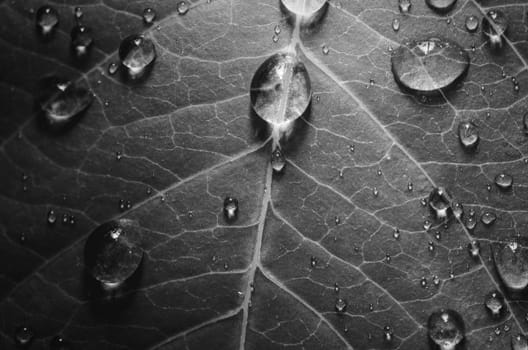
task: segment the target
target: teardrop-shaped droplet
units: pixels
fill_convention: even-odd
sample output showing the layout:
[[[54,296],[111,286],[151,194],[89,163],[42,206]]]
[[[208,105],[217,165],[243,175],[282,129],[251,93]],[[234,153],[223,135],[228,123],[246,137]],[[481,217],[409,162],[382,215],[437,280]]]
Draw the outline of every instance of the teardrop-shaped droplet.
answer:
[[[468,247],[468,252],[470,256],[471,257],[475,259],[478,258],[478,257],[480,253],[480,245],[479,241],[474,240],[469,243],[468,244],[467,249]]]
[[[323,54],[324,55],[328,55],[330,51],[329,47],[327,45],[323,45],[321,49]]]
[[[423,226],[424,230],[429,231],[432,226],[432,224],[430,220],[425,220],[423,224]]]
[[[50,77],[45,79],[42,84],[42,89],[43,97],[41,100],[41,105],[43,120],[45,126],[54,130],[58,130],[70,125],[89,107],[92,102],[94,97],[91,91],[70,81],[57,77]]]
[[[417,94],[428,95],[438,94],[442,91],[455,86],[463,76],[469,67],[469,56],[464,49],[454,42],[445,39],[435,38],[431,38],[426,40],[409,42],[401,46],[393,52],[391,59],[392,70],[395,80],[405,89]]]
[[[506,287],[514,291],[520,291],[525,289],[528,284],[528,251],[526,248],[522,247],[516,242],[511,242],[506,244],[497,244],[493,246],[493,255],[496,268],[498,273]]]
[[[153,23],[156,17],[156,13],[155,10],[149,7],[147,8],[145,8],[143,12],[143,20],[145,24],[149,24],[149,25]]]
[[[271,159],[271,165],[274,172],[278,173],[282,172],[286,164],[286,160],[284,155],[279,147],[278,147],[272,152]]]
[[[498,317],[504,308],[504,303],[505,303],[503,295],[498,291],[495,290],[487,294],[485,298],[485,305],[487,309],[488,309],[492,316],[497,317]]]
[[[152,65],[156,58],[157,57],[155,47],[152,41],[139,34],[134,34],[125,38],[121,43],[119,49],[119,55],[122,65],[126,68],[130,78],[134,79],[142,77]]]
[[[229,197],[225,197],[223,208],[223,212],[226,219],[229,223],[237,219],[239,209],[238,202],[237,198],[227,196]]]
[[[113,75],[117,72],[119,66],[115,62],[111,62],[108,66],[107,70],[108,72],[108,74]]]
[[[43,36],[46,37],[50,36],[53,33],[59,22],[59,16],[57,11],[53,7],[47,6],[42,6],[37,10],[36,15],[36,24],[38,33]]]
[[[281,0],[282,7],[288,15],[292,16],[301,20],[301,23],[312,23],[323,16],[326,9],[327,4],[327,0]]]
[[[464,322],[460,314],[454,310],[446,309],[441,309],[441,310],[433,312],[428,319],[428,329],[429,337],[439,346],[441,350],[454,350],[457,345],[461,342],[464,337],[465,329]]]
[[[451,211],[449,195],[445,188],[441,187],[437,187],[439,188],[434,188],[431,192],[429,196],[429,206],[432,212],[438,220],[439,219],[446,218]]]
[[[90,274],[106,289],[113,289],[119,287],[128,279],[129,279],[138,268],[143,258],[143,250],[140,245],[141,239],[141,232],[136,223],[133,221],[125,219],[107,222],[99,226],[91,233],[86,242],[84,251],[85,265]]]
[[[477,31],[479,24],[479,19],[474,15],[469,15],[468,17],[467,15],[465,22],[465,26],[467,31],[472,33]]]
[[[426,0],[427,5],[434,10],[438,12],[443,13],[450,11],[452,9],[456,2],[456,0]]]
[[[405,14],[409,13],[412,5],[410,0],[399,0],[398,7],[399,5],[399,11],[404,14]]]
[[[504,173],[499,173],[495,178],[495,184],[502,190],[508,190],[512,187],[513,183],[513,178],[511,175]]]
[[[478,127],[470,121],[464,121],[459,124],[458,128],[458,132],[459,140],[465,149],[470,150],[475,149],[480,139]]]
[[[184,15],[188,12],[189,8],[189,4],[185,1],[182,1],[178,3],[177,7],[177,11],[179,15]]]
[[[400,27],[400,20],[398,18],[394,18],[392,22],[392,29],[395,31],[399,31]]]
[[[484,225],[489,226],[493,224],[496,221],[497,217],[495,213],[487,211],[485,211],[481,216],[481,221]]]
[[[16,345],[23,348],[27,348],[32,342],[35,336],[34,332],[30,327],[24,326],[19,326],[15,331],[14,338]]]
[[[456,201],[453,201],[451,205],[452,211],[455,217],[455,218],[460,219],[463,217],[464,212],[463,205],[460,203]]]
[[[347,304],[346,300],[342,299],[343,298],[338,298],[337,300],[336,298],[335,307],[336,311],[341,313],[346,311]]]
[[[528,350],[528,339],[525,335],[519,334],[515,336],[512,336],[511,341],[512,350]]]
[[[303,115],[310,103],[312,93],[310,79],[305,66],[296,56],[288,53],[277,53],[267,59],[257,70],[251,83],[250,95],[252,107],[256,114],[274,128],[284,133],[290,130],[293,123],[296,119]]]
[[[475,228],[477,223],[474,217],[468,217],[465,223],[466,228],[470,231],[473,231]]]
[[[504,39],[503,38],[507,31],[509,25],[508,20],[506,16],[502,11],[498,10],[491,10],[486,13],[482,20],[482,31],[484,35],[488,40],[491,48],[495,50],[502,48]]]
[[[71,34],[71,43],[72,49],[76,57],[81,58],[85,57],[89,52],[93,44],[93,38],[92,34],[91,29],[85,26],[81,25],[77,25],[72,29]]]

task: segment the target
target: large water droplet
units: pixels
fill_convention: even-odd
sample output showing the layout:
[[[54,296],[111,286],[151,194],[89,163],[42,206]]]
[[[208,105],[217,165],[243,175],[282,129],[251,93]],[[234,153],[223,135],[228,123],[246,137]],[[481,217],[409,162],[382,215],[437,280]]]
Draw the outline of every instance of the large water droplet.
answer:
[[[279,147],[278,147],[272,152],[271,159],[271,164],[272,168],[276,173],[280,173],[284,169],[286,162],[286,160],[284,155]]]
[[[141,238],[141,233],[135,222],[125,219],[107,222],[97,227],[90,235],[86,242],[84,251],[85,263],[86,268],[95,279],[100,282],[105,289],[113,289],[122,285],[138,268],[142,260],[143,254],[143,250],[140,246]]]
[[[459,313],[453,310],[447,309],[442,309],[432,313],[428,320],[428,329],[429,337],[439,346],[441,350],[453,350],[461,341],[464,337],[465,328],[463,320]]]
[[[468,16],[467,15],[465,22],[465,26],[467,31],[472,33],[477,31],[479,24],[479,20],[476,16],[472,15]]]
[[[481,216],[481,221],[484,225],[489,226],[493,224],[496,220],[497,219],[496,214],[492,212],[486,211]]]
[[[38,33],[43,36],[47,37],[53,34],[54,30],[57,26],[59,22],[59,16],[57,11],[53,7],[47,6],[42,6],[37,10],[36,15],[36,24]]]
[[[391,59],[392,69],[395,80],[404,88],[412,92],[426,95],[437,94],[442,90],[455,86],[465,73],[469,66],[469,55],[457,44],[448,40],[436,38],[431,38],[423,41],[413,41],[401,46],[393,52]]]
[[[238,205],[238,201],[236,198],[227,196],[229,197],[225,197],[223,208],[224,215],[227,221],[231,222],[237,219],[239,207]]]
[[[93,38],[92,34],[91,29],[85,26],[81,25],[77,25],[72,29],[71,34],[71,43],[72,49],[76,57],[81,58],[85,57],[89,52],[90,49],[93,44]]]
[[[507,190],[511,188],[513,183],[513,178],[511,175],[504,173],[499,173],[495,178],[495,183],[499,188],[503,190]]]
[[[153,23],[156,17],[156,13],[155,10],[149,7],[147,8],[145,8],[143,12],[143,21],[147,24],[149,25]]]
[[[327,6],[327,0],[281,0],[282,7],[287,13],[295,18],[299,18],[302,23],[312,23],[323,16]]]
[[[283,133],[291,130],[292,122],[304,114],[308,107],[311,99],[311,85],[309,76],[305,66],[298,58],[291,54],[287,53],[278,53],[266,59],[257,70],[251,83],[250,95],[252,106],[256,114],[274,128]]]
[[[58,77],[48,77],[42,84],[43,97],[41,100],[41,108],[43,112],[43,122],[46,127],[56,130],[69,126],[89,107],[93,100],[93,95],[91,91],[72,82]]]
[[[21,347],[29,347],[29,346],[33,340],[35,335],[33,330],[30,328],[26,326],[20,326],[15,330],[14,339],[16,344]]]
[[[456,2],[456,0],[426,0],[427,5],[437,12],[444,13],[449,11],[452,9]]]
[[[519,291],[525,289],[528,284],[528,251],[526,248],[522,247],[516,242],[511,242],[506,244],[497,244],[493,246],[493,255],[496,268],[498,273],[506,287],[514,291]]]
[[[500,49],[503,45],[503,37],[506,33],[508,28],[508,19],[502,11],[498,10],[489,10],[482,20],[482,31],[484,35],[488,40],[491,48],[494,49]]]
[[[460,143],[464,146],[465,149],[470,150],[475,149],[480,139],[479,134],[478,127],[470,121],[464,121],[460,123],[458,129],[458,134]]]
[[[525,336],[521,334],[519,334],[515,336],[512,336],[511,340],[512,350],[528,350],[528,338]]]
[[[400,12],[405,14],[409,13],[412,5],[410,0],[399,0],[399,8]]]
[[[446,218],[451,210],[449,196],[445,188],[441,187],[437,187],[439,188],[434,188],[431,192],[429,196],[429,206],[433,214],[439,219]]]
[[[142,77],[152,65],[156,58],[156,51],[153,42],[149,39],[139,34],[134,34],[125,38],[121,43],[119,49],[119,55],[122,65],[126,67],[130,78],[134,79]]]
[[[487,294],[485,298],[485,305],[486,307],[494,317],[498,317],[504,308],[504,298],[502,294],[498,291],[495,290]]]
[[[345,312],[347,305],[347,301],[341,298],[337,298],[335,304],[335,308],[337,312]]]

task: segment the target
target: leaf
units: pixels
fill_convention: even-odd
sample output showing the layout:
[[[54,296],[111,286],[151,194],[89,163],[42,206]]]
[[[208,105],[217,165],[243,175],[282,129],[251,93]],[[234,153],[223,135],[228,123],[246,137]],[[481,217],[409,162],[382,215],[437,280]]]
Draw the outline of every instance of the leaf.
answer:
[[[437,15],[422,1],[414,0],[409,15],[400,14],[395,1],[332,1],[320,24],[295,32],[276,0],[195,1],[186,15],[177,15],[177,2],[165,0],[154,4],[114,0],[92,4],[56,2],[61,20],[54,39],[44,44],[35,33],[33,13],[42,3],[35,1],[0,1],[0,66],[2,106],[0,136],[0,172],[2,203],[0,210],[0,282],[1,348],[14,349],[13,332],[22,324],[35,330],[34,348],[45,347],[57,333],[80,349],[266,349],[285,348],[328,349],[422,349],[428,347],[426,323],[431,312],[443,307],[460,311],[466,324],[465,349],[510,347],[510,336],[527,331],[525,298],[505,292],[493,264],[490,246],[527,233],[527,139],[522,130],[522,117],[526,112],[528,46],[523,2],[459,0],[448,15]],[[284,150],[288,161],[282,175],[273,175],[270,167],[271,141],[260,139],[250,116],[249,84],[261,62],[293,43],[309,73],[313,92],[312,106]],[[392,77],[389,52],[404,41],[433,36],[446,37],[467,49],[472,62],[463,84],[441,98],[426,100],[402,92]],[[133,219],[144,233],[144,260],[129,286],[113,299],[103,294],[84,271],[82,255],[85,239],[99,224],[119,218]],[[89,85],[97,97],[77,125],[62,136],[51,135],[38,128],[33,103],[37,81],[50,73],[73,77]],[[136,85],[106,72],[109,64],[116,61],[120,39],[140,31],[154,41],[158,55],[149,77]],[[421,202],[435,186],[444,186],[468,210],[495,212],[498,220],[489,227],[479,222],[472,233],[454,219],[445,228]],[[471,35],[463,27],[467,15],[481,16],[491,8],[499,8],[511,19],[507,42],[499,53],[490,51],[479,32]],[[73,8],[81,5],[84,23],[94,29],[94,46],[88,61],[80,64],[70,57],[69,32],[74,23]],[[477,153],[465,153],[457,137],[458,122],[471,120],[479,127],[480,137]],[[492,318],[484,306],[485,294],[500,288],[507,299],[507,311],[499,318]],[[226,195],[238,198],[240,209],[235,223],[225,222],[222,204]],[[513,189],[503,192],[492,181],[501,171],[514,177]],[[153,26],[145,27],[140,16],[146,6],[155,6],[158,16]],[[473,259],[465,248],[472,239],[479,239],[481,258]],[[348,301],[343,314],[334,309],[337,297]],[[52,208],[60,220],[48,226],[47,213]],[[121,213],[118,201],[130,201],[132,208]],[[400,18],[400,30],[395,33],[390,26],[394,17]],[[277,24],[282,29],[277,44],[271,39]],[[75,217],[74,224],[62,224],[63,214]],[[393,332],[391,341],[385,340],[385,326]],[[434,226],[428,231],[423,230],[426,219]],[[521,91],[515,92],[511,77],[517,81]],[[400,239],[392,236],[399,229]]]

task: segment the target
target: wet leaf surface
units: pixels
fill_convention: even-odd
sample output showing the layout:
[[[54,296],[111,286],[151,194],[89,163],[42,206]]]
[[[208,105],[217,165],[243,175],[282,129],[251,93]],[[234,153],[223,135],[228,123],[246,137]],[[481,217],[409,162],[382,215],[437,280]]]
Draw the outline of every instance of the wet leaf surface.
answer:
[[[522,120],[527,111],[528,74],[527,7],[521,0],[458,0],[449,14],[437,14],[423,1],[414,0],[409,13],[400,13],[397,1],[332,0],[321,22],[295,33],[278,0],[222,0],[190,2],[186,15],[178,15],[178,2],[166,0],[151,3],[123,0],[51,2],[61,17],[51,40],[44,41],[36,33],[34,17],[41,1],[0,1],[0,174],[2,202],[0,209],[0,349],[15,349],[15,334],[25,326],[33,332],[32,348],[46,348],[57,334],[78,349],[239,349],[242,341],[244,349],[423,349],[430,346],[426,320],[439,308],[458,310],[465,322],[465,349],[504,349],[511,345],[511,336],[528,331],[526,295],[509,293],[495,269],[492,247],[528,233],[528,186],[527,141]],[[273,175],[270,160],[273,144],[260,135],[251,116],[249,91],[253,75],[264,60],[293,43],[308,72],[313,93],[312,104],[283,151],[287,161],[283,171]],[[471,63],[463,83],[439,97],[423,99],[401,90],[391,73],[391,54],[401,43],[425,37],[446,37],[466,50]],[[101,223],[120,219],[133,219],[142,233],[144,254],[140,269],[113,299],[101,291],[84,269],[83,252],[87,236]],[[38,80],[50,74],[76,80],[94,91],[95,99],[75,126],[61,135],[50,135],[39,127],[34,106]],[[146,80],[131,83],[121,74],[108,75],[108,65],[118,61],[119,42],[133,33],[142,33],[155,44],[157,57]],[[434,187],[443,187],[476,218],[489,211],[497,216],[492,226],[478,222],[471,232],[453,218],[444,226],[422,202]],[[466,16],[481,16],[491,9],[499,9],[509,18],[508,39],[499,52],[492,51],[479,30],[472,34],[465,29]],[[70,39],[75,6],[82,6],[82,23],[92,28],[93,42],[89,57],[80,62],[71,56]],[[480,132],[477,148],[468,153],[459,143],[458,124],[470,120]],[[491,317],[484,303],[488,292],[501,290],[507,304],[499,317]],[[236,220],[227,222],[223,207],[226,196],[238,199]],[[505,190],[493,184],[501,172],[513,177],[512,186]],[[144,25],[143,12],[150,5],[157,15],[153,25]],[[480,257],[472,257],[467,247],[474,239],[480,243]],[[342,312],[335,309],[339,297],[348,303]],[[57,215],[55,224],[47,223],[50,209]],[[391,29],[394,17],[401,21],[398,32]]]

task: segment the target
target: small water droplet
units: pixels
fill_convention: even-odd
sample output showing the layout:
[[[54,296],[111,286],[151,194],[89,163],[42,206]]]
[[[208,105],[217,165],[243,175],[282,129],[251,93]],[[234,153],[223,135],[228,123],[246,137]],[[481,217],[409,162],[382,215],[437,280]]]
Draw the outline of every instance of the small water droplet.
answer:
[[[454,349],[462,340],[464,338],[465,328],[463,320],[459,313],[453,310],[447,309],[441,309],[432,313],[429,318],[427,325],[429,336],[433,342],[437,344],[443,350],[447,350]]]
[[[355,147],[354,145],[350,145],[348,146],[350,153],[354,153],[355,151]]]
[[[428,249],[430,252],[434,252],[435,248],[434,242],[430,241],[429,241],[428,245]]]
[[[442,240],[441,239],[441,235],[440,231],[436,231],[435,234],[435,239],[438,241]]]
[[[324,55],[328,55],[330,50],[329,51],[329,47],[327,45],[323,45],[322,48],[322,52]]]
[[[400,20],[398,18],[394,18],[392,22],[392,29],[397,32],[398,30],[399,32],[400,26]]]
[[[71,32],[71,46],[74,53],[77,58],[82,58],[86,56],[89,52],[93,44],[93,38],[91,29],[85,26],[81,25],[76,25]]]
[[[444,13],[449,11],[452,9],[456,2],[456,0],[425,0],[426,4],[431,8],[436,11],[440,13]]]
[[[284,155],[279,147],[276,147],[271,156],[271,164],[273,171],[277,173],[281,173],[283,170],[286,164],[286,160]]]
[[[512,350],[528,350],[528,339],[525,335],[519,334],[515,335],[517,336],[512,336],[511,340]]]
[[[393,232],[393,238],[397,240],[400,238],[400,232],[398,228],[396,228]]]
[[[399,11],[404,14],[405,14],[409,13],[412,5],[410,0],[399,0]]]
[[[382,175],[382,170],[380,169],[378,170],[377,171],[377,175],[380,176]]]
[[[391,342],[393,339],[393,331],[390,326],[388,326],[388,325],[384,327],[384,340],[387,342]]]
[[[474,149],[477,145],[480,139],[478,129],[476,125],[469,121],[460,122],[458,129],[458,134],[460,143],[464,146],[465,149],[470,150]]]
[[[489,226],[493,224],[496,220],[497,219],[496,214],[492,212],[486,211],[481,216],[481,221],[484,225]]]
[[[454,201],[453,203],[452,201],[451,208],[453,213],[455,217],[455,218],[460,219],[463,217],[464,212],[462,204],[460,202]]]
[[[156,11],[153,9],[149,7],[147,8],[145,8],[143,12],[143,20],[145,24],[149,25],[153,23],[156,17]]]
[[[53,33],[59,22],[59,16],[57,11],[53,7],[47,6],[42,6],[37,10],[36,15],[36,24],[38,33],[44,37],[48,37]]]
[[[57,217],[55,211],[52,209],[51,208],[48,212],[47,217],[47,222],[52,225],[56,223]]]
[[[505,303],[503,295],[498,291],[495,290],[487,294],[485,298],[485,305],[488,310],[494,317],[498,317],[504,308],[504,303]]]
[[[502,48],[503,44],[503,37],[506,33],[508,29],[508,19],[502,11],[498,10],[491,10],[486,13],[482,20],[482,31],[484,35],[488,40],[491,48],[495,50]]]
[[[452,20],[449,16],[446,20],[447,25],[448,24],[451,24]]]
[[[274,28],[274,32],[277,36],[278,35],[281,33],[281,29],[280,25],[276,25]]]
[[[345,312],[347,305],[347,301],[341,298],[337,298],[339,299],[336,299],[335,306],[336,311],[341,313]]]
[[[239,209],[238,201],[236,198],[227,196],[229,197],[225,198],[223,206],[223,212],[225,217],[227,221],[231,222],[235,220],[237,218]]]
[[[429,231],[432,226],[432,224],[430,220],[425,220],[423,224],[423,226],[424,230]]]
[[[374,197],[378,197],[379,193],[378,189],[375,187],[373,189],[373,195]]]
[[[426,205],[427,207],[427,199],[425,198],[421,198],[420,200],[420,204],[425,207]]]
[[[513,183],[513,178],[511,175],[504,173],[499,173],[495,178],[495,183],[499,188],[503,190],[507,190],[511,188]]]
[[[337,282],[335,282],[334,287],[334,291],[335,293],[339,293],[340,289],[340,288]]]
[[[410,192],[414,191],[413,190],[413,184],[412,182],[408,182],[407,186],[407,190]]]
[[[478,241],[474,240],[469,243],[468,244],[467,248],[470,256],[471,257],[475,259],[478,258],[478,257],[480,253],[480,244]]]
[[[468,217],[465,224],[466,228],[470,231],[473,231],[475,228],[477,223],[474,217]]]
[[[61,336],[57,335],[51,339],[50,344],[49,346],[50,350],[71,350],[72,348],[71,344],[67,341]]]
[[[279,35],[275,34],[272,36],[272,40],[275,44],[276,43],[278,42],[280,38]]]
[[[310,261],[310,265],[313,269],[314,268],[317,266],[317,262],[318,262],[316,257],[312,256],[311,255]]]
[[[130,78],[134,79],[142,77],[151,67],[157,56],[154,44],[149,38],[146,38],[142,35],[136,33],[125,38],[121,43],[119,49],[119,55],[122,65],[126,68]]]
[[[471,16],[467,16],[465,22],[465,26],[467,31],[473,33],[477,31],[479,24],[479,19],[474,15],[469,15]]]
[[[385,257],[385,262],[389,264],[391,263],[392,256],[391,258],[391,256],[388,252]]]
[[[17,345],[24,348],[29,347],[35,336],[34,332],[30,327],[26,326],[19,326],[15,331],[14,338]]]
[[[437,187],[432,190],[429,196],[429,201],[428,199],[430,209],[437,219],[441,219],[447,217],[451,210],[450,202],[449,197],[450,197],[447,191],[444,187]]]
[[[189,4],[185,1],[182,1],[178,3],[177,10],[179,15],[184,15],[188,12],[189,8]]]

